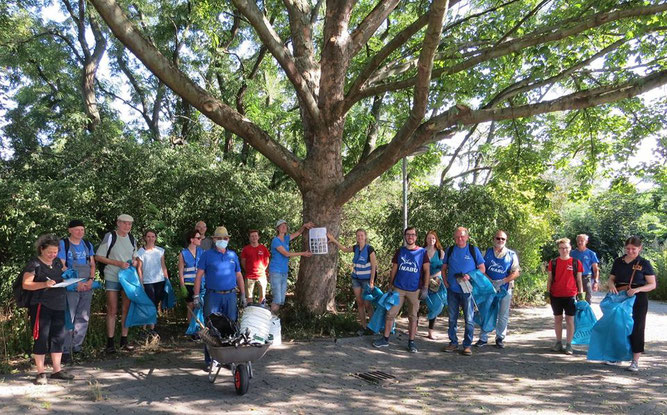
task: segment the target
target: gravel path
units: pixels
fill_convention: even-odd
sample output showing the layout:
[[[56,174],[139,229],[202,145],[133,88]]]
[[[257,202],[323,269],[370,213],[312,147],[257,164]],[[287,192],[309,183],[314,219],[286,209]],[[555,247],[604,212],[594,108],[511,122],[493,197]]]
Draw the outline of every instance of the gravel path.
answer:
[[[198,345],[184,343],[153,354],[74,367],[75,381],[38,387],[31,384],[33,372],[0,377],[0,405],[3,415],[33,413],[78,414],[110,414],[241,413],[264,414],[431,413],[559,414],[596,413],[667,414],[667,304],[651,302],[647,319],[647,354],[642,358],[640,373],[629,373],[623,368],[585,361],[585,347],[575,346],[574,356],[550,352],[549,347],[553,341],[552,318],[548,307],[517,309],[512,311],[506,349],[484,348],[469,357],[439,351],[446,342],[444,317],[438,319],[440,341],[427,340],[424,329],[417,340],[419,353],[413,355],[406,351],[405,321],[400,321],[398,336],[393,337],[389,348],[378,350],[371,347],[372,336],[286,344],[271,349],[266,356],[255,364],[249,394],[236,396],[229,371],[223,369],[215,383],[211,385],[202,369],[202,355]],[[395,375],[398,381],[378,385],[353,377],[354,372],[382,371]],[[594,310],[600,315],[598,304],[602,296],[594,298]]]

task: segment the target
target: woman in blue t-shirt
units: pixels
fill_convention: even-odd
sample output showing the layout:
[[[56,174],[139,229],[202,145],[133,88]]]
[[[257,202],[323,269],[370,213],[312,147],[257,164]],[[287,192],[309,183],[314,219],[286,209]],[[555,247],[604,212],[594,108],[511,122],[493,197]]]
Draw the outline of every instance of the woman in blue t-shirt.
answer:
[[[327,235],[329,240],[337,245],[340,250],[349,253],[354,253],[353,262],[353,269],[351,277],[353,290],[356,299],[358,316],[358,320],[361,327],[357,334],[363,335],[367,328],[367,318],[372,318],[372,307],[370,302],[363,300],[362,293],[365,286],[368,285],[371,290],[374,288],[374,283],[377,267],[376,255],[373,247],[367,244],[367,235],[365,229],[358,229],[356,232],[356,238],[357,244],[350,247],[345,247],[328,232]]]
[[[277,236],[273,238],[271,245],[271,260],[269,264],[269,275],[271,287],[271,291],[273,296],[271,307],[272,313],[277,314],[279,310],[280,306],[284,304],[286,294],[288,273],[289,268],[288,266],[289,258],[300,256],[310,257],[313,254],[309,251],[289,252],[289,245],[290,241],[298,237],[307,229],[313,228],[314,224],[310,222],[304,224],[294,233],[288,235],[288,229],[287,222],[281,219],[277,221],[276,226]]]

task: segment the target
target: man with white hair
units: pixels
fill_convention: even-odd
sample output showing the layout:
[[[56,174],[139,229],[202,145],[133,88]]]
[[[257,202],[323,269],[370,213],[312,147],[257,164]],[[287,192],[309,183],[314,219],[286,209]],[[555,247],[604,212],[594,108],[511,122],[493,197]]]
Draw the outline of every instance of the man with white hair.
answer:
[[[590,304],[591,302],[592,292],[598,290],[599,266],[598,267],[599,261],[595,252],[587,248],[587,244],[589,239],[588,235],[584,234],[579,234],[576,238],[577,247],[570,252],[570,256],[578,260],[583,264],[582,277],[582,282],[585,293],[585,299]]]

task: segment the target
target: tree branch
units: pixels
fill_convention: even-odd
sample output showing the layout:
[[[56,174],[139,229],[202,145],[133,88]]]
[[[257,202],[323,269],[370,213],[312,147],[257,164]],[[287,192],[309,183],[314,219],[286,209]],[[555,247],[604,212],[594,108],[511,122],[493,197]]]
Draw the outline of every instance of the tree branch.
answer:
[[[453,176],[450,176],[443,181],[442,180],[440,185],[441,187],[455,179],[461,177],[463,177],[472,173],[476,173],[480,171],[488,170],[492,170],[495,166],[484,166],[482,167],[478,167],[472,168],[466,171]]]
[[[91,2],[119,40],[129,49],[160,79],[177,94],[200,111],[214,122],[246,140],[261,153],[298,182],[302,179],[302,162],[291,152],[271,138],[269,134],[207,92],[181,72],[147,40],[142,35],[138,30],[127,18],[114,0],[91,0]]]
[[[255,2],[250,0],[232,0],[237,9],[246,17],[262,41],[267,47],[269,51],[279,63],[288,78],[294,87],[308,114],[314,120],[319,121],[321,117],[316,101],[314,92],[308,86],[305,79],[299,71],[289,51],[271,25],[264,14],[260,11]]]
[[[350,36],[351,41],[349,43],[347,53],[350,58],[357,54],[374,34],[382,23],[396,7],[400,0],[381,0],[375,7],[352,32]]]
[[[440,186],[441,188],[445,182],[445,179],[447,174],[453,165],[458,156],[465,145],[472,136],[476,130],[478,126],[478,124],[473,125],[459,145],[455,150],[447,165],[441,173]]]

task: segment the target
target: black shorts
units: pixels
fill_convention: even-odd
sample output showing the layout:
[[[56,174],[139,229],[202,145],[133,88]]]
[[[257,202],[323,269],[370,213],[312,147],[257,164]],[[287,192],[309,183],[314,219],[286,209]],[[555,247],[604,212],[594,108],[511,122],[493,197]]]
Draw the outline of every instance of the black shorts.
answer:
[[[159,303],[161,302],[164,296],[164,290],[166,282],[165,280],[159,282],[153,283],[144,284],[144,289],[147,295],[152,301],[157,308]]]
[[[194,298],[194,285],[190,285],[186,284],[185,287],[186,288],[188,295],[187,293],[186,302],[188,303],[192,303]]]
[[[551,296],[550,301],[554,316],[562,316],[564,310],[566,316],[574,316],[576,313],[576,304],[575,297],[555,297]]]

